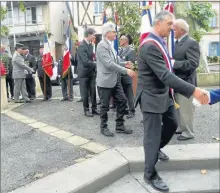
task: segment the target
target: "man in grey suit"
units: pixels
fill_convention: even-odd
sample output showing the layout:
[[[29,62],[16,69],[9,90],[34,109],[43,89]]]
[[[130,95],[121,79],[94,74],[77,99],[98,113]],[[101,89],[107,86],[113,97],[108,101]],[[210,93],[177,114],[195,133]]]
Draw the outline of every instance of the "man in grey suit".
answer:
[[[13,71],[12,74],[14,81],[14,101],[15,103],[24,102],[19,100],[20,93],[21,93],[25,103],[29,103],[30,102],[30,98],[29,100],[27,92],[26,87],[26,83],[25,81],[26,75],[28,72],[33,73],[34,71],[34,70],[26,65],[25,65],[23,56],[22,56],[24,52],[24,45],[19,43],[17,43],[15,47],[15,52],[12,58]]]
[[[120,37],[120,45],[121,47],[119,51],[120,61],[123,67],[126,63],[126,62],[130,62],[133,64],[135,63],[136,59],[136,55],[135,50],[131,47],[132,41],[133,43],[132,37],[128,34],[122,34]],[[135,116],[134,97],[132,83],[132,79],[130,76],[121,74],[121,82],[123,89],[124,92],[127,99],[129,109],[127,117],[129,120],[129,118],[133,118]]]
[[[144,40],[139,49],[138,64],[138,84],[136,102],[140,103],[141,110],[143,114],[144,136],[145,165],[144,180],[148,183],[155,189],[161,191],[169,191],[168,187],[159,176],[156,170],[155,166],[159,158],[162,161],[170,159],[160,149],[164,147],[170,140],[177,129],[176,112],[174,105],[172,88],[186,97],[189,98],[193,96],[203,104],[208,101],[208,97],[204,91],[191,84],[187,83],[173,74],[171,63],[164,38],[169,36],[171,30],[173,25],[174,15],[165,10],[158,13],[153,20],[153,30],[145,40]]]
[[[97,49],[96,55],[97,61],[97,76],[96,80],[99,91],[101,105],[100,103],[101,132],[103,135],[111,137],[115,135],[108,129],[107,121],[108,123],[108,118],[109,104],[111,96],[113,97],[117,105],[116,126],[116,132],[119,133],[131,134],[133,131],[130,129],[125,128],[123,116],[124,116],[126,104],[126,99],[122,87],[120,79],[120,74],[128,75],[133,77],[135,75],[134,71],[125,68],[119,65],[119,58],[116,53],[113,47],[113,42],[116,36],[115,26],[112,22],[108,22],[103,25],[103,40],[98,44]]]
[[[176,75],[183,80],[197,87],[197,74],[196,70],[199,66],[200,55],[200,51],[199,44],[195,40],[188,36],[189,26],[186,21],[182,19],[177,19],[174,24],[174,32],[176,41],[175,45],[174,62],[173,68]],[[180,106],[178,110],[179,114],[179,126],[177,130],[176,134],[182,134],[177,137],[178,140],[186,140],[194,138],[193,123],[194,106],[192,102],[193,98],[191,96],[189,99],[179,93],[175,93],[175,97],[176,101]]]

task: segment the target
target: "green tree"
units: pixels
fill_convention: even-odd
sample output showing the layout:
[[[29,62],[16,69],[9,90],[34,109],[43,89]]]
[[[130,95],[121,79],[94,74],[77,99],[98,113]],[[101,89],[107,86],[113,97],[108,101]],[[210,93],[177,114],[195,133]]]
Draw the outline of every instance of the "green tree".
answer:
[[[6,25],[2,25],[1,23],[1,36],[5,37],[6,36],[9,34],[9,30],[7,26]],[[0,8],[0,16],[2,22],[6,17],[7,11],[2,5]]]
[[[137,2],[105,2],[105,8],[109,8],[111,10],[112,14],[112,16],[107,20],[114,21],[113,16],[114,12],[117,12],[119,20],[119,35],[123,33],[127,33],[131,35],[132,36],[135,48],[136,49],[138,48],[139,42],[139,38],[140,34],[139,30],[141,22],[141,16],[139,10],[139,6]]]

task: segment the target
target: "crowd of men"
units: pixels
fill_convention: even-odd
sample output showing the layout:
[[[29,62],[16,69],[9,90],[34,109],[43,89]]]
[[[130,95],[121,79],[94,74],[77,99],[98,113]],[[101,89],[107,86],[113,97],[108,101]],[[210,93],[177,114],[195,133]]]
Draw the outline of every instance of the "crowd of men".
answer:
[[[70,59],[73,66],[77,60],[77,72],[79,79],[79,83],[82,100],[82,106],[85,116],[90,117],[96,115],[100,116],[100,133],[107,137],[113,137],[114,133],[108,128],[108,113],[110,105],[116,106],[116,122],[115,129],[116,133],[132,134],[132,129],[126,128],[125,124],[124,115],[127,114],[127,118],[133,118],[135,115],[135,107],[139,103],[143,116],[145,164],[144,179],[154,188],[160,191],[168,191],[169,189],[158,174],[155,167],[158,160],[164,161],[170,158],[160,150],[167,145],[175,133],[178,134],[177,140],[188,140],[194,138],[193,125],[193,117],[194,107],[192,103],[193,98],[197,99],[201,104],[207,104],[209,100],[207,92],[197,87],[196,75],[196,69],[199,65],[200,51],[198,43],[188,35],[189,30],[189,26],[185,20],[181,19],[175,20],[174,15],[167,11],[161,11],[153,18],[153,27],[146,39],[141,42],[138,54],[136,54],[132,46],[132,37],[128,34],[121,34],[119,55],[118,56],[112,44],[116,37],[116,29],[114,23],[108,22],[103,25],[102,32],[103,37],[97,46],[96,57],[94,57],[92,41],[94,40],[96,32],[93,28],[86,28],[84,35],[84,39],[80,44],[78,48],[76,57]],[[36,97],[34,75],[37,71],[43,93],[45,84],[46,86],[46,94],[43,100],[51,100],[52,94],[50,78],[46,76],[46,84],[44,82],[44,72],[42,66],[42,58],[43,48],[40,49],[40,55],[36,63],[25,47],[20,44],[16,44],[15,51],[11,62],[6,62],[7,70],[7,83],[10,87],[11,97],[14,97],[15,102],[19,102],[19,97],[21,93],[24,101],[29,102]],[[174,57],[170,58],[165,38],[169,36],[171,29],[174,29],[176,43]],[[73,97],[72,83],[69,97],[67,91],[68,81],[68,77],[62,77],[62,89],[63,97],[62,101],[68,100],[72,101]],[[137,58],[138,66],[138,83],[136,96],[134,97],[132,86],[132,77],[137,75],[132,69]],[[100,108],[97,107],[97,98],[100,98]],[[59,61],[63,65],[62,56]],[[180,107],[177,111],[177,103]],[[96,89],[99,96],[96,96]],[[60,72],[62,74],[62,66]]]

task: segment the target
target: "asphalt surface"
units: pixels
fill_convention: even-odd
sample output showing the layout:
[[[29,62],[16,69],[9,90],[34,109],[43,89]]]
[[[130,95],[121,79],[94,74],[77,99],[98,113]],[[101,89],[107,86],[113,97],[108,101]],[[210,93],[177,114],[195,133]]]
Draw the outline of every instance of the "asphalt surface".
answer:
[[[131,135],[116,134],[114,138],[107,138],[100,134],[100,130],[99,126],[100,122],[100,118],[96,116],[92,118],[88,118],[83,115],[82,103],[76,102],[77,98],[72,102],[61,102],[58,100],[53,100],[49,102],[43,102],[40,100],[36,100],[31,104],[27,104],[20,107],[15,110],[20,113],[30,117],[41,121],[72,133],[83,137],[112,147],[117,146],[128,146],[132,147],[137,146],[142,146],[143,136],[143,127],[140,122],[142,119],[142,115],[139,108],[135,109],[137,110],[135,118],[126,120],[125,125],[129,128],[133,129],[134,133]],[[170,144],[181,144],[204,143],[212,143],[219,142],[211,138],[213,137],[219,137],[219,121],[220,117],[219,113],[220,111],[219,104],[211,106],[207,105],[196,109],[194,120],[195,139],[190,140],[186,141],[180,142],[176,140],[176,136],[174,136]],[[115,127],[115,112],[109,112],[109,129],[114,131]],[[61,90],[59,86],[55,86],[53,89],[53,97],[61,97]],[[79,97],[79,91],[78,86],[74,86],[74,96]]]
[[[29,126],[19,122],[1,113],[1,192],[5,193],[43,177],[67,167],[74,164],[74,160],[80,157],[85,156],[87,152],[57,138],[46,134]],[[21,107],[26,108],[27,106]]]

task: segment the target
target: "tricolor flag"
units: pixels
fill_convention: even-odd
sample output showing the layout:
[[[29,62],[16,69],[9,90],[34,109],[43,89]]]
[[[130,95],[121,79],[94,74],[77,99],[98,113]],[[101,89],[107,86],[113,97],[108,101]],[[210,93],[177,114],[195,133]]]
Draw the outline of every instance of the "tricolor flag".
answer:
[[[69,27],[68,25],[66,36],[67,36],[66,41],[65,49],[63,57],[63,63],[62,76],[63,78],[67,75],[69,67],[71,66],[70,58],[70,54],[72,46],[71,36],[70,31],[70,23],[72,22],[69,22]]]
[[[43,57],[43,61],[42,66],[46,74],[50,77],[52,77],[53,73],[53,68],[52,66],[53,62],[50,51],[49,46],[48,37],[47,39],[47,35],[45,32],[44,38],[44,42]]]
[[[167,45],[168,43],[168,50],[171,57],[173,57],[174,53],[174,44],[175,46],[174,37],[174,32],[175,31],[171,30],[170,35],[168,38]],[[164,9],[172,13],[174,13],[174,6],[172,2],[168,2],[165,6],[165,7]]]
[[[151,13],[152,1],[142,1],[140,4],[141,9],[142,11],[141,15],[142,15],[141,23],[141,27],[140,32],[141,30],[140,42],[142,42],[148,35],[151,29],[152,25],[152,17]]]
[[[116,13],[115,11],[114,18],[116,26],[116,33],[118,33],[118,25],[119,23],[117,11]],[[116,37],[114,41],[114,47],[117,54],[118,56],[118,35],[116,35]]]

